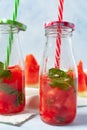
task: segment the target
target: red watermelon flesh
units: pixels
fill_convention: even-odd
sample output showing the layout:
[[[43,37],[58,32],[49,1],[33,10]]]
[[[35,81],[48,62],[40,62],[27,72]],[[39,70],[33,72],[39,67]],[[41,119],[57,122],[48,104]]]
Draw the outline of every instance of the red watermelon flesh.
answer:
[[[83,91],[87,90],[85,76],[85,74],[83,70],[83,64],[81,60],[78,65],[78,91]]]
[[[83,63],[80,59],[80,61],[77,67],[78,71],[78,94],[81,96],[87,96],[87,75],[84,71],[83,67]]]
[[[86,85],[87,88],[87,73],[85,71],[84,73]]]
[[[36,88],[39,81],[39,66],[33,54],[28,54],[27,56],[26,54],[25,61],[25,85],[27,86],[31,86],[29,87],[33,86],[36,86]]]

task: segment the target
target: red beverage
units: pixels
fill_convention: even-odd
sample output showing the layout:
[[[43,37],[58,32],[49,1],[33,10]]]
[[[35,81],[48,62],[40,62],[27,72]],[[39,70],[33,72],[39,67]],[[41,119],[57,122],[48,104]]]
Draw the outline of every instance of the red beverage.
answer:
[[[71,41],[72,33],[75,27],[76,26],[72,23],[60,21],[53,21],[46,24],[45,25],[45,38],[46,36],[45,48],[41,65],[40,70],[40,111],[41,119],[45,122],[52,125],[65,125],[72,122],[74,120],[76,113],[77,86],[77,71],[75,62],[72,49],[72,43]]]
[[[21,66],[16,65],[15,66],[9,67],[8,67],[7,71],[4,72],[4,69],[3,72],[5,77],[1,78],[3,77],[0,77],[0,114],[8,114],[15,113],[19,112],[23,110],[25,105],[25,99],[24,86],[25,88],[24,74],[23,70],[19,67]],[[7,77],[6,74],[6,73],[8,73]]]
[[[69,123],[72,122],[75,117],[76,113],[76,86],[73,86],[76,85],[76,81],[74,78],[73,81],[74,83],[72,87],[71,85],[70,88],[66,90],[59,88],[61,87],[55,86],[53,87],[49,84],[51,80],[48,76],[49,75],[45,74],[40,76],[40,111],[41,119],[45,122],[52,125],[64,125]],[[71,76],[72,78],[72,74],[70,74]]]

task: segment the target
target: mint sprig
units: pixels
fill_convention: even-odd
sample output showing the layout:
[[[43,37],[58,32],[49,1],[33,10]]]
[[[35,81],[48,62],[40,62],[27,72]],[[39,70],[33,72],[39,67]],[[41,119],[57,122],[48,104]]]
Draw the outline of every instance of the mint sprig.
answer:
[[[6,69],[4,69],[4,63],[0,62],[0,81],[4,78],[9,78],[7,79],[11,78],[12,74],[11,76],[11,71]]]
[[[4,83],[0,83],[0,91],[2,91],[7,94],[10,95],[14,95],[19,92],[8,84]]]
[[[70,89],[71,86],[74,85],[74,81],[72,77],[62,70],[57,68],[51,68],[50,70],[49,68],[48,75],[51,80],[49,83],[50,86],[53,87],[59,87],[61,89],[66,90]]]
[[[18,91],[18,90],[14,88],[10,85],[7,83],[3,83],[3,79],[5,78],[10,79],[12,76],[12,74],[10,70],[4,69],[4,63],[0,62],[0,91],[4,92],[3,93],[13,96],[11,95],[15,95],[15,100],[14,104],[17,106],[21,104],[22,104],[22,103],[24,100],[24,94],[23,93]]]
[[[15,95],[15,101],[14,103],[17,107],[18,105],[19,107],[20,103],[21,105],[24,100],[24,95],[21,91],[20,93],[19,91],[8,84],[4,83],[0,83],[0,91],[4,92],[3,93],[13,96],[11,95]]]
[[[0,69],[3,69],[4,68],[4,64],[0,61]]]

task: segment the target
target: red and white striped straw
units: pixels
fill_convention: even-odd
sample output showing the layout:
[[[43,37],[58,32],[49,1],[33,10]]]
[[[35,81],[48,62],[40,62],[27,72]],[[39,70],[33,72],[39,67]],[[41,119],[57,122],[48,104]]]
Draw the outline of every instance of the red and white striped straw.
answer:
[[[60,50],[61,46],[61,38],[59,34],[58,37],[56,40],[56,48],[55,61],[55,67],[58,68],[59,68],[60,64],[60,58],[61,48]],[[62,22],[61,21],[63,20],[63,10],[64,0],[59,0],[58,13],[58,21]],[[61,33],[61,28],[60,31],[59,33]]]
[[[63,10],[64,0],[59,0],[58,13],[58,20],[61,21],[63,20]]]

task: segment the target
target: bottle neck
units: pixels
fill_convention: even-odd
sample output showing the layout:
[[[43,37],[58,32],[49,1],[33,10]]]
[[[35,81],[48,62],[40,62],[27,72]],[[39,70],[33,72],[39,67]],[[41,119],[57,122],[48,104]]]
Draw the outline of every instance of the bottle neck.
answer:
[[[18,33],[19,31],[18,27],[16,26],[4,24],[0,24],[0,34],[5,34],[14,33]]]
[[[55,26],[51,26],[53,27],[45,28],[45,36],[50,37],[57,37],[55,38],[59,37],[63,38],[72,37],[72,32],[74,31],[70,28],[64,27],[60,27],[62,28]]]

